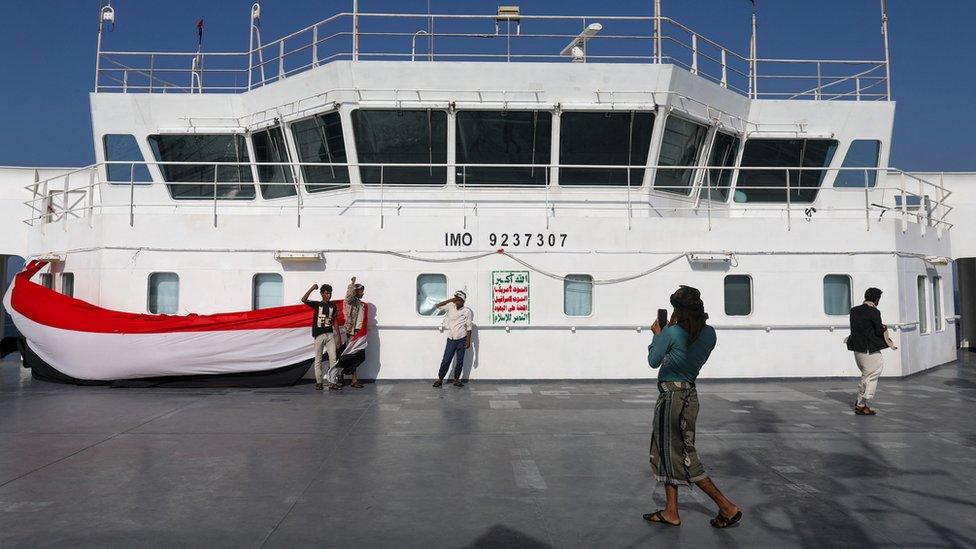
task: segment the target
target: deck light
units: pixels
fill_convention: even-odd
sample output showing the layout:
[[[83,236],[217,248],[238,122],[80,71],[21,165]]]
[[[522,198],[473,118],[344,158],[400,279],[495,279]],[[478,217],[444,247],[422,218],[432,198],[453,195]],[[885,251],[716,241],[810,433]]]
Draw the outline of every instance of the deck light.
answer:
[[[520,10],[519,6],[499,6],[496,13],[496,26],[495,33],[499,35],[500,29],[500,24],[503,22],[516,22],[516,34],[520,36]]]
[[[275,260],[282,262],[320,262],[324,260],[324,256],[321,251],[315,252],[289,251],[276,251],[274,255]]]

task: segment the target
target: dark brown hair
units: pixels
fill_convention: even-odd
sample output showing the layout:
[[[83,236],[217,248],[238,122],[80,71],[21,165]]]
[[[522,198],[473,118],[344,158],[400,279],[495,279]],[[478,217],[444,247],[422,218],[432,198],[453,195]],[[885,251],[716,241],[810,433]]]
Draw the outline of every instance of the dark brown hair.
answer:
[[[689,335],[689,343],[696,341],[705,326],[708,316],[704,311],[704,307],[698,290],[687,286],[681,286],[671,297],[671,302],[674,307],[674,311],[668,324],[681,326]]]

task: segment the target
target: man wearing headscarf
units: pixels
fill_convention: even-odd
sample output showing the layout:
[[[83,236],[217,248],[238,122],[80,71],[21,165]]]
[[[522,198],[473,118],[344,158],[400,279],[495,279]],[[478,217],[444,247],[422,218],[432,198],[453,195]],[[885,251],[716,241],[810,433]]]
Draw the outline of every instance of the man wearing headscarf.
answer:
[[[656,319],[652,327],[653,339],[648,349],[648,363],[653,368],[660,368],[658,379],[659,396],[655,405],[653,432],[650,448],[650,464],[656,479],[666,484],[666,508],[642,516],[649,522],[674,526],[681,525],[678,510],[678,486],[695,484],[719,506],[719,513],[711,522],[712,527],[725,528],[740,522],[742,511],[722,493],[705,473],[695,446],[695,434],[699,403],[696,387],[696,380],[702,367],[708,359],[717,341],[715,330],[706,324],[707,317],[699,289],[682,286],[669,298],[674,310],[667,326],[661,327]]]
[[[357,367],[365,361],[367,310],[366,304],[362,300],[365,290],[364,285],[357,283],[357,278],[353,276],[347,289],[339,318],[344,336],[344,342],[339,358],[338,387],[342,387],[344,374],[351,373],[352,378],[350,388],[364,388],[358,379]]]
[[[442,325],[447,333],[447,340],[437,380],[432,386],[438,388],[442,386],[444,378],[448,371],[453,357],[455,360],[453,386],[463,387],[461,380],[465,352],[471,345],[471,335],[473,327],[473,313],[470,308],[465,306],[466,295],[464,291],[458,290],[451,299],[445,300],[435,305],[438,309],[445,312]]]

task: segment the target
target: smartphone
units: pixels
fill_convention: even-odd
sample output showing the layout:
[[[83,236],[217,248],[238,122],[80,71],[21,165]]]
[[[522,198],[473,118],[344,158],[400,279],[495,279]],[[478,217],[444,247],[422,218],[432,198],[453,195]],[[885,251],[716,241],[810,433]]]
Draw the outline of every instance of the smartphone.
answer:
[[[664,328],[668,323],[668,317],[666,309],[658,309],[657,314],[657,320],[659,327]]]

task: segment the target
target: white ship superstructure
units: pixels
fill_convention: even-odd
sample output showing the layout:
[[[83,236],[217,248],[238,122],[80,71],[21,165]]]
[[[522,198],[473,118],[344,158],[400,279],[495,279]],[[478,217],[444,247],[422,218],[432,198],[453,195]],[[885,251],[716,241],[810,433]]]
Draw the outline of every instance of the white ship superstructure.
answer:
[[[949,192],[938,177],[914,175],[888,165],[894,115],[886,55],[880,60],[777,60],[733,52],[667,17],[534,16],[509,6],[484,16],[343,12],[279,40],[261,44],[256,6],[249,50],[239,53],[112,52],[100,35],[95,89],[90,98],[96,165],[70,170],[3,170],[2,253],[53,260],[39,276],[44,284],[106,309],[143,313],[204,314],[296,303],[310,284],[331,283],[339,293],[357,275],[373,308],[364,378],[431,378],[444,340],[432,305],[461,288],[476,316],[471,378],[642,378],[650,375],[644,357],[655,312],[680,283],[699,287],[720,342],[704,377],[796,377],[852,375],[857,371],[845,346],[849,309],[871,285],[885,291],[880,308],[900,348],[887,356],[885,375],[906,375],[956,359]]]

